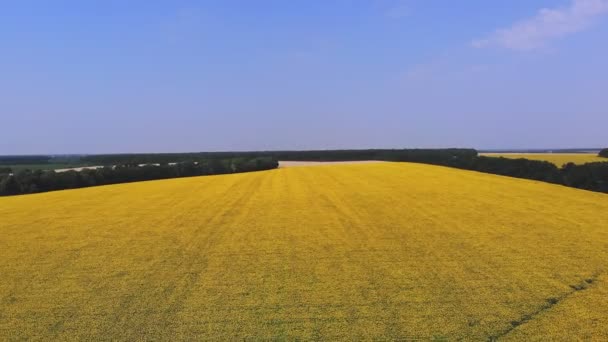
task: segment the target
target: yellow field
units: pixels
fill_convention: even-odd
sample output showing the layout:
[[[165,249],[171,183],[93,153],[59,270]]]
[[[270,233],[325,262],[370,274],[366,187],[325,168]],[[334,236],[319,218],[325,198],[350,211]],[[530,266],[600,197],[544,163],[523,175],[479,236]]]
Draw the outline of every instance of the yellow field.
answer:
[[[594,153],[557,153],[553,154],[547,153],[534,153],[514,154],[508,153],[504,154],[496,153],[484,153],[480,155],[495,157],[500,157],[516,159],[521,158],[532,160],[538,160],[551,162],[559,167],[563,165],[571,162],[575,164],[582,164],[594,162],[608,162],[608,158],[603,158]]]
[[[477,340],[500,339],[537,340],[608,339],[608,196],[549,184],[420,164],[385,163],[291,168],[245,174],[188,178],[118,185],[14,197],[0,198],[0,340],[160,340],[307,339],[358,340],[417,339]]]

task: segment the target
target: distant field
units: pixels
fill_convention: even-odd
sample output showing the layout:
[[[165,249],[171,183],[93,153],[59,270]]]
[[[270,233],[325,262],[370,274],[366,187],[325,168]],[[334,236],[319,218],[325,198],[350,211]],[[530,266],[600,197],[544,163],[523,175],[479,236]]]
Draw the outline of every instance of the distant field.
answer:
[[[359,160],[355,161],[279,161],[279,168],[291,167],[312,166],[325,166],[332,165],[355,164],[379,163],[383,161],[367,160]]]
[[[542,153],[515,154],[507,153],[484,153],[480,155],[486,156],[510,158],[516,159],[519,158],[523,158],[531,160],[539,160],[551,162],[559,167],[570,162],[577,164],[583,164],[593,162],[608,162],[608,158],[597,157],[597,154],[585,153],[557,153],[553,154],[547,153],[546,154]]]
[[[576,340],[608,340],[608,195],[537,182],[428,165],[403,163],[373,163],[289,168],[242,174],[172,179],[0,198],[0,340],[268,340],[272,339],[329,340]]]

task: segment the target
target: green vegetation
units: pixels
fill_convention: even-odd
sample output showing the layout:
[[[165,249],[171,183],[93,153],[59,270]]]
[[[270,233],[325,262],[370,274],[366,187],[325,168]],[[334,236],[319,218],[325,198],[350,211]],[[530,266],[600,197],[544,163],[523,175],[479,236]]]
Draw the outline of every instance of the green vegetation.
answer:
[[[90,165],[79,163],[73,164],[51,163],[46,164],[16,164],[8,166],[15,172],[22,170],[29,170],[33,171],[38,170],[53,170],[64,169],[84,167]]]
[[[17,155],[18,156],[0,156],[0,165],[10,165],[33,164],[48,164],[53,157],[52,156],[38,155],[25,155],[21,156]]]
[[[598,155],[601,157],[608,158],[608,148],[601,150]]]
[[[573,163],[569,163],[560,168],[550,162],[538,160],[518,159],[480,156],[475,158],[470,165],[462,165],[461,168],[500,175],[543,181],[591,191],[604,192],[608,192],[608,162],[599,162],[577,165]]]
[[[136,164],[165,163],[205,159],[272,157],[278,160],[291,161],[345,161],[368,160],[431,162],[443,163],[453,159],[464,159],[471,158],[477,155],[477,151],[473,149],[370,149],[366,150],[323,150],[301,151],[270,151],[248,152],[211,152],[189,153],[141,154],[90,155],[81,157],[80,161],[92,165]]]
[[[257,171],[270,169],[278,167],[278,162],[274,159],[267,157],[247,158],[201,160],[197,162],[182,162],[174,164],[150,165],[122,165],[112,166],[95,169],[85,169],[81,171],[72,171],[60,172],[37,170],[33,171],[25,169],[17,171],[13,175],[6,173],[0,175],[0,195],[15,195],[94,186],[141,181],[172,178]]]
[[[8,167],[13,172],[17,172],[21,170],[49,170],[73,168],[81,167],[91,165],[81,160],[81,157],[77,155],[68,155],[54,156],[36,155],[34,156],[27,155],[23,156],[0,156],[0,173],[4,173]]]

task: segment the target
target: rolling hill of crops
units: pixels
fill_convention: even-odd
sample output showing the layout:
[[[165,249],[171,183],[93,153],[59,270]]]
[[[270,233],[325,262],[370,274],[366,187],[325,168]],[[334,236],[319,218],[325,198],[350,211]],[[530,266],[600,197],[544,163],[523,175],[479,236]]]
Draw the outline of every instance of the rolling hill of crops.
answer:
[[[582,164],[594,162],[608,162],[608,158],[599,157],[596,153],[507,153],[503,154],[499,153],[483,153],[482,155],[494,157],[500,157],[516,159],[521,158],[532,160],[548,161],[560,167],[567,163]]]
[[[422,164],[380,163],[291,168],[242,174],[172,179],[0,198],[0,340],[134,340],[329,339],[445,339],[504,340],[608,339],[608,195],[542,183]]]

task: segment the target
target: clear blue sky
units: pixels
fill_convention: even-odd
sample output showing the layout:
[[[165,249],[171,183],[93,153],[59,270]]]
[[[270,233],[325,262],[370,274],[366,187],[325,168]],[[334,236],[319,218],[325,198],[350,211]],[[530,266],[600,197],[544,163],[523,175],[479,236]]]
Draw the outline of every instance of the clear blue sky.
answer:
[[[608,0],[550,0],[458,1],[434,0],[154,1],[19,1],[0,3],[0,154],[146,152],[237,150],[414,147],[537,148],[608,146]]]

